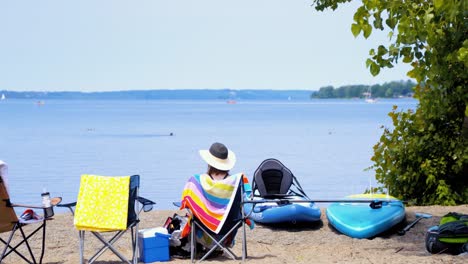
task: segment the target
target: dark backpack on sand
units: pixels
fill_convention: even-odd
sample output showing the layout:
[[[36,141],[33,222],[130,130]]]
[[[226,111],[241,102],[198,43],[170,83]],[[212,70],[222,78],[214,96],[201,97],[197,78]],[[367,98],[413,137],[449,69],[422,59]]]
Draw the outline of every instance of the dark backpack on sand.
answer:
[[[168,232],[171,236],[169,240],[170,247],[169,248],[170,253],[169,253],[171,257],[180,258],[190,258],[190,246],[188,243],[188,237],[181,237],[181,233],[185,226],[189,220],[187,215],[183,216],[176,214],[175,213],[172,217],[168,217],[165,222],[164,225]]]
[[[468,252],[468,215],[451,212],[441,218],[439,226],[434,226],[428,229],[426,236],[426,248],[428,252],[435,254],[446,252],[452,254],[458,254]]]

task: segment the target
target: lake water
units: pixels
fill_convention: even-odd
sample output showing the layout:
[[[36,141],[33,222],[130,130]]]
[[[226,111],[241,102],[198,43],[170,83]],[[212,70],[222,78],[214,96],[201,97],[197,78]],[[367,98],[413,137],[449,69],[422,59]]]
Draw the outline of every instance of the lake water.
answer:
[[[410,99],[381,100],[374,104],[368,104],[361,100],[319,100],[276,102],[241,101],[231,105],[221,101],[81,101],[50,100],[39,106],[32,100],[5,100],[0,102],[0,159],[8,163],[11,198],[14,203],[41,203],[40,194],[45,187],[53,196],[62,196],[65,203],[76,200],[81,174],[118,175],[141,174],[141,195],[157,202],[156,209],[174,209],[171,201],[178,201],[185,182],[191,174],[206,172],[206,165],[198,154],[198,149],[206,149],[215,141],[223,142],[236,153],[238,161],[232,172],[245,172],[250,181],[255,170],[264,159],[271,158],[279,159],[294,173],[309,196],[318,199],[340,198],[346,195],[364,192],[373,176],[373,172],[364,172],[365,168],[371,165],[372,148],[382,134],[381,125],[391,126],[391,120],[387,115],[395,104],[401,109],[415,108],[418,101]]]

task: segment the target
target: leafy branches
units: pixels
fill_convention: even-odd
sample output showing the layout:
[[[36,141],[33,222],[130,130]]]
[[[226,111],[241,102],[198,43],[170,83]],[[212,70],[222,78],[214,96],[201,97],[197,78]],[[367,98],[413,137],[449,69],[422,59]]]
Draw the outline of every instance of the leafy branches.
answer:
[[[379,142],[375,146],[373,159],[377,180],[385,186],[389,187],[393,195],[406,200],[412,200],[418,204],[447,204],[468,203],[468,141],[466,137],[466,127],[467,117],[465,112],[468,104],[468,39],[468,10],[468,1],[446,0],[436,0],[432,1],[418,0],[409,1],[401,0],[362,0],[362,4],[355,13],[351,31],[356,37],[362,34],[364,38],[368,38],[374,30],[388,30],[389,42],[370,50],[366,64],[373,76],[378,75],[381,69],[393,67],[397,62],[409,63],[412,67],[407,76],[416,79],[415,96],[420,102],[417,111],[397,112],[396,108],[389,114],[393,122],[393,129],[385,128]],[[349,1],[337,0],[314,0],[315,8],[320,11],[330,8],[335,9],[341,4]]]

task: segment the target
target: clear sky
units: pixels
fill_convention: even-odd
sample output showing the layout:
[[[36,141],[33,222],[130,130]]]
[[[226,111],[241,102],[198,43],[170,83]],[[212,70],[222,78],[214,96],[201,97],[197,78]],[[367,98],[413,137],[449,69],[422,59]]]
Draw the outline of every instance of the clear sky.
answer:
[[[311,5],[313,0],[84,0],[74,1],[54,0],[17,0],[0,2],[0,90],[31,91],[100,91],[120,90],[225,88],[236,89],[302,89],[315,90],[328,85],[338,86],[350,84],[373,84],[405,79],[409,66],[402,63],[391,70],[384,70],[378,77],[372,77],[365,65],[369,49],[387,41],[386,33],[380,33],[366,40],[361,36],[355,39],[350,30],[352,19],[357,3],[347,5],[336,11],[317,12]]]

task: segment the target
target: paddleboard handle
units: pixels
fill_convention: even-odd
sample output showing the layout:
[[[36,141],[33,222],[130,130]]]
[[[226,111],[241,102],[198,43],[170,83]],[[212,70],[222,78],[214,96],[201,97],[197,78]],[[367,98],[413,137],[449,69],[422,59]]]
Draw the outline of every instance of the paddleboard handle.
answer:
[[[381,201],[375,200],[377,201],[373,201],[368,205],[373,209],[378,209],[382,208],[383,202]]]

